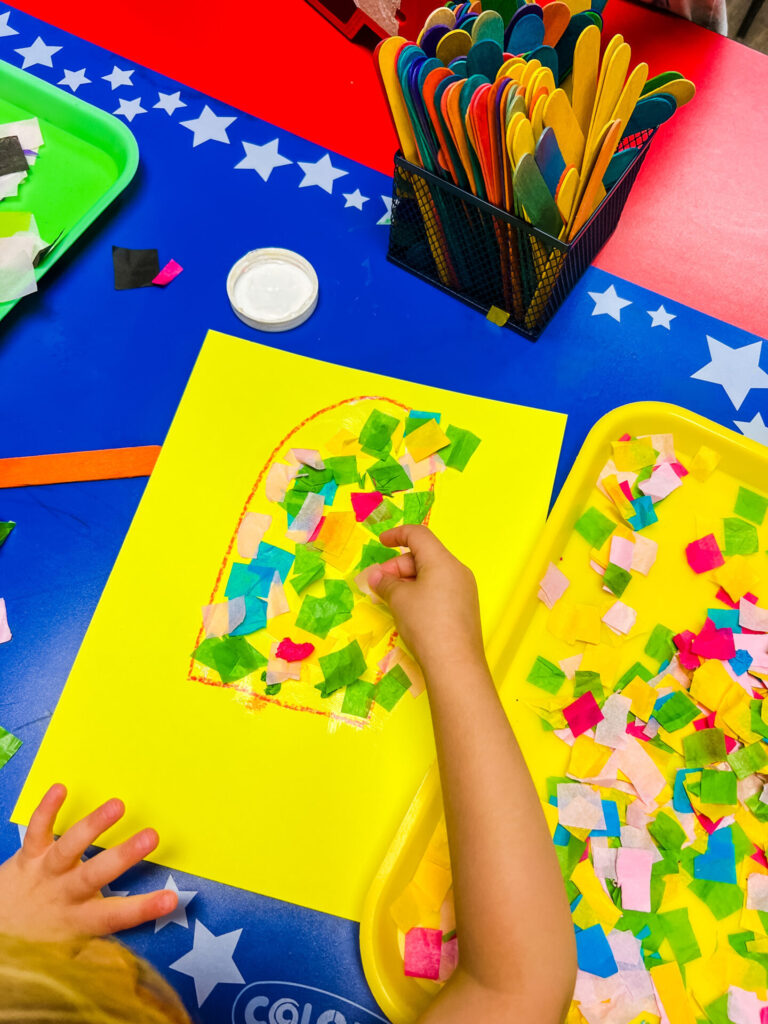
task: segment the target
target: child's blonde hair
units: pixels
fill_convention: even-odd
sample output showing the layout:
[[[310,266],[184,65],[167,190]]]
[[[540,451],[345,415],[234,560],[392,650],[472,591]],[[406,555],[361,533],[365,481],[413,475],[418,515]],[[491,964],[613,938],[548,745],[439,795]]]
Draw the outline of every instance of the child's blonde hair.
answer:
[[[18,1024],[153,1024],[190,1024],[190,1020],[177,994],[148,963],[135,956],[117,941],[100,939],[63,943],[34,943],[8,936],[0,936],[0,1022]]]

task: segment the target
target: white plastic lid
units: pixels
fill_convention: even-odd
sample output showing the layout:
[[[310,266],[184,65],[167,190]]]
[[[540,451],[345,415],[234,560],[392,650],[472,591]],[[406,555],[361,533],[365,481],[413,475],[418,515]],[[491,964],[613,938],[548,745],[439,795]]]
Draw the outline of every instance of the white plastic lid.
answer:
[[[312,265],[296,252],[280,248],[262,248],[247,253],[231,268],[227,280],[227,293],[234,312],[243,322],[256,329],[273,332],[284,331],[298,326],[311,316],[318,302],[318,278]]]

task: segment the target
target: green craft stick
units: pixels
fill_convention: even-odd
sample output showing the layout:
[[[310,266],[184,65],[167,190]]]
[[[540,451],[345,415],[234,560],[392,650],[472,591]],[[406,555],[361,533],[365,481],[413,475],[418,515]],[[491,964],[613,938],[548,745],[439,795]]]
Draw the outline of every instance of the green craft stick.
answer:
[[[574,676],[574,697],[576,698],[588,691],[592,693],[598,703],[602,704],[605,698],[605,694],[598,672],[577,670]]]
[[[728,805],[737,803],[737,776],[731,771],[720,771],[716,769],[704,768],[702,773],[701,788],[701,800],[705,803],[721,805]]]
[[[469,431],[451,425],[447,427],[445,432],[452,443],[438,453],[446,466],[463,472],[480,443],[481,439]]]
[[[689,884],[688,888],[710,909],[717,920],[721,920],[742,909],[744,901],[744,894],[740,886],[728,883],[707,880],[693,879]]]
[[[688,911],[683,908],[658,913],[658,918],[677,961],[681,965],[701,957],[701,951],[690,923]]]
[[[597,508],[590,506],[575,523],[574,528],[593,548],[600,548],[616,528],[616,523],[604,515]]]
[[[16,523],[12,521],[0,521],[0,548],[2,546],[16,525]]]
[[[22,745],[23,741],[2,727],[0,727],[0,769],[12,758]]]
[[[341,709],[341,713],[363,718],[367,718],[370,712],[375,687],[367,681],[358,680],[347,685]]]
[[[686,768],[700,768],[726,760],[726,751],[723,730],[716,728],[699,730],[688,736],[683,737],[683,746]]]
[[[653,716],[658,722],[660,726],[670,732],[679,730],[701,715],[701,711],[687,693],[682,691],[677,691],[660,706],[654,709]]]
[[[728,556],[736,554],[747,555],[755,553],[759,550],[759,542],[757,530],[753,524],[738,518],[730,517],[724,519],[724,554]]]
[[[644,652],[659,662],[663,662],[670,659],[676,651],[673,639],[675,632],[661,624],[657,624],[654,628],[644,649]]]
[[[363,547],[360,561],[358,564],[358,570],[362,570],[373,564],[381,564],[397,556],[398,553],[396,549],[386,547],[377,541],[369,541]]]
[[[390,495],[396,491],[408,490],[413,486],[410,478],[401,463],[387,455],[368,469],[368,475],[376,489],[383,494]]]
[[[296,554],[293,566],[293,575],[289,581],[297,594],[299,594],[314,582],[322,578],[325,572],[325,563],[319,553],[303,544],[297,544],[295,548]]]
[[[335,456],[329,457],[324,460],[326,468],[330,470],[337,486],[342,486],[350,484],[359,485],[360,478],[357,463],[357,458],[353,455],[346,456]]]
[[[411,680],[400,665],[396,665],[383,676],[374,689],[374,701],[390,713],[395,706],[411,686]]]
[[[323,684],[318,684],[317,688],[321,690],[321,696],[326,697],[340,688],[356,681],[366,671],[366,665],[362,650],[357,640],[353,640],[345,647],[318,658],[324,680]]]
[[[195,660],[216,670],[224,683],[236,682],[267,664],[268,659],[248,643],[245,637],[206,638],[191,655]]]
[[[398,419],[382,412],[378,409],[374,408],[363,427],[359,437],[359,442],[365,453],[377,456],[382,456],[390,451],[392,434],[398,425]]]
[[[565,673],[559,666],[538,655],[533,666],[527,677],[528,681],[543,690],[552,694],[558,693],[566,678]]]
[[[648,824],[648,831],[658,848],[662,851],[679,851],[687,838],[686,833],[670,812],[662,811],[655,816],[657,817]]]
[[[621,597],[626,589],[631,579],[631,573],[627,570],[609,562],[606,568],[603,578],[603,583],[616,597]]]
[[[768,746],[761,741],[756,742],[726,755],[728,763],[735,774],[736,779],[741,780],[762,769],[768,762]]]
[[[384,498],[380,505],[370,513],[361,524],[368,529],[378,537],[383,532],[397,525],[402,520],[402,513],[396,504],[387,498]]]
[[[734,509],[735,514],[758,525],[762,525],[768,505],[768,499],[744,487],[739,487],[738,493]]]
[[[417,491],[404,494],[404,507],[403,520],[405,524],[419,524],[423,523],[435,500],[435,495],[433,491]]]

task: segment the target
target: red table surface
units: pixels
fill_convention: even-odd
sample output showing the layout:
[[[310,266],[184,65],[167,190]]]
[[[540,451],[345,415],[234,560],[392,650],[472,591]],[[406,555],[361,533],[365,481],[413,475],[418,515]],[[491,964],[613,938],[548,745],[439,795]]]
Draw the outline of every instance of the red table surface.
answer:
[[[620,0],[610,0],[605,12],[605,37],[620,31],[633,48],[633,60],[646,59],[652,74],[673,68],[696,82],[698,96],[659,131],[614,235],[595,262],[602,269],[760,335],[768,321],[768,288],[763,287],[768,255],[768,203],[765,176],[768,165],[768,121],[763,108],[768,90],[768,57],[670,15]],[[303,0],[275,0],[268,4],[225,3],[219,8],[173,0],[82,0],[65,6],[58,0],[15,0],[14,6],[292,132],[389,174],[396,140],[368,51],[348,41]]]

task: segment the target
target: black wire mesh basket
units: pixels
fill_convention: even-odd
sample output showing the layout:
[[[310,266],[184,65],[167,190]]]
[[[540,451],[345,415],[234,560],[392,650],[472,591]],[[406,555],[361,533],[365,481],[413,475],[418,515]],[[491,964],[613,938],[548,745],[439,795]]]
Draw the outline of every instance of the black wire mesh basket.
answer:
[[[637,147],[638,153],[570,244],[562,241],[520,218],[456,186],[396,154],[388,258],[392,262],[468,304],[503,325],[535,341],[615,229],[624,206],[651,143],[654,131],[646,131],[623,139],[618,148]]]

